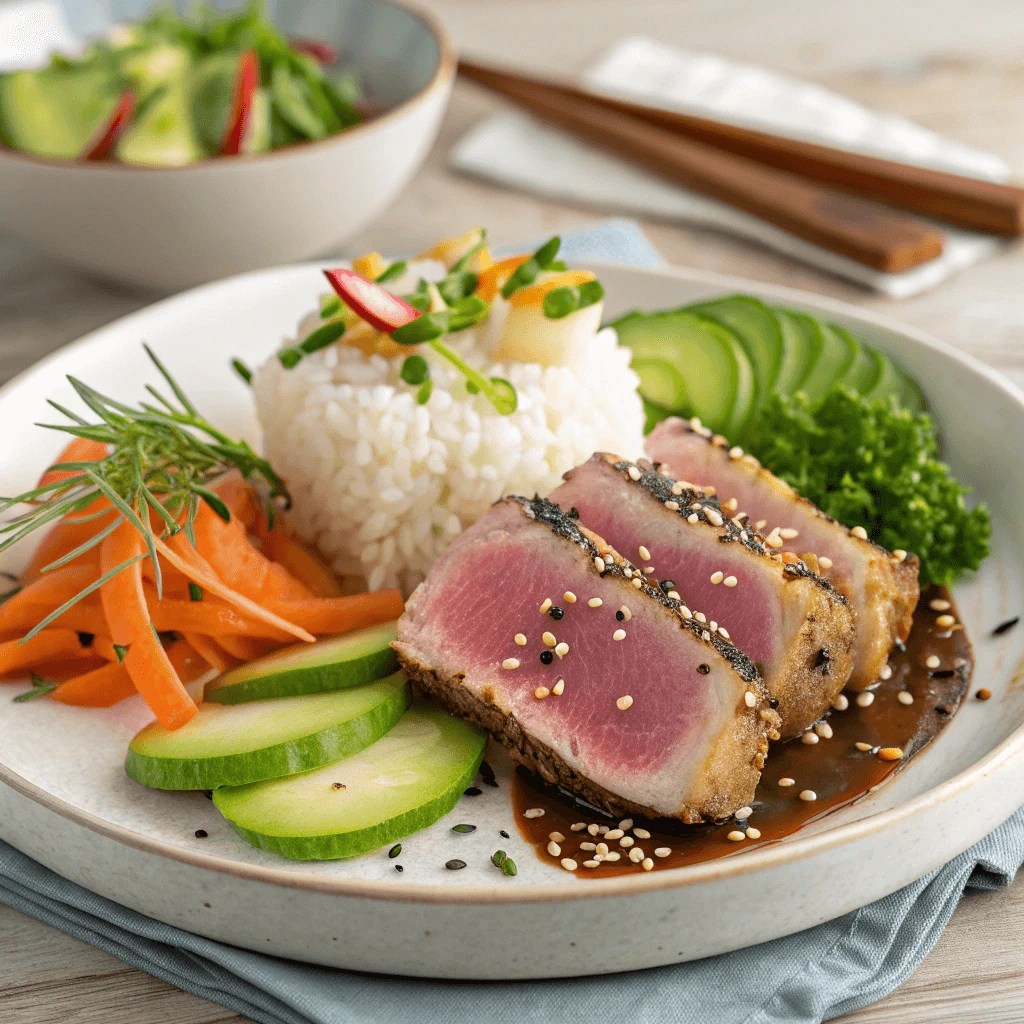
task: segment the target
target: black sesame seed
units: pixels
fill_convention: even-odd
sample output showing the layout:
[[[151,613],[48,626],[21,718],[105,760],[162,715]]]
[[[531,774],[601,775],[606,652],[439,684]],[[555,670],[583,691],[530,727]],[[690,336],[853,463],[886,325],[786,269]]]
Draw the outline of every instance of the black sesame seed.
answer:
[[[774,698],[769,698],[769,706],[773,709],[777,709],[779,705],[779,701]]]
[[[1020,620],[1020,616],[1016,616],[1003,622],[993,629],[992,635],[997,636],[1001,635],[1016,626]]]
[[[87,648],[91,647],[95,639],[95,635],[89,632],[79,631],[77,635],[82,648]]]
[[[493,781],[495,777],[493,769],[486,760],[481,762],[478,772],[485,782],[489,781]]]
[[[564,609],[558,606],[552,606],[548,613],[551,618],[557,621],[562,619],[564,615]]]
[[[473,832],[476,830],[477,826],[470,824],[460,823],[452,827],[451,831],[461,834],[468,834]]]
[[[204,838],[208,837],[207,831],[203,829],[199,829],[195,831],[195,838]]]
[[[394,845],[389,851],[388,856],[390,859],[394,859],[400,855],[402,851],[402,847],[400,843]]]
[[[548,665],[553,664],[554,655],[552,651],[546,649],[540,653],[540,659],[543,664]]]
[[[479,787],[471,786],[464,791],[464,795],[472,797],[478,796],[482,794],[482,791]]]
[[[711,670],[709,665],[704,663],[698,664],[697,670],[700,674],[705,675],[709,674]]]
[[[332,789],[337,790],[344,790],[347,788],[345,784],[338,782],[333,782],[332,785]]]
[[[466,862],[458,859],[453,859],[445,862],[445,868],[449,870],[460,870],[466,867]]]
[[[929,672],[929,677],[936,679],[944,679],[953,677],[955,671],[951,669],[947,669],[945,670],[940,670]]]
[[[579,514],[577,507],[571,507],[568,513],[569,517],[573,519],[579,519]]]
[[[615,614],[617,621],[624,621],[625,617],[623,612],[619,609]]]
[[[504,838],[508,839],[510,836],[508,832],[502,829],[503,830],[499,830],[499,835],[500,835]]]
[[[395,868],[397,872],[401,873],[404,871],[404,867],[400,864],[395,864]]]
[[[675,582],[670,579],[664,579],[659,582],[659,585],[663,592],[667,593],[672,590],[676,589]]]

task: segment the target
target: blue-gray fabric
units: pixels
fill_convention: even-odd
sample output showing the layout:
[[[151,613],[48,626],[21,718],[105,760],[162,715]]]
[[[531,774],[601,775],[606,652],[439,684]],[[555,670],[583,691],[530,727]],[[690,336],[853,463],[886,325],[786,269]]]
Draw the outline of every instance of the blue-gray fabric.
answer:
[[[1024,857],[1024,808],[982,841],[942,868],[886,898],[850,914],[795,935],[714,958],[652,970],[596,978],[510,983],[443,982],[370,975],[308,966],[224,945],[152,920],[68,881],[0,842],[0,901],[178,987],[216,1002],[263,1024],[420,1024],[424,1021],[477,1024],[514,1020],[521,1024],[546,1024],[561,1020],[613,1019],[623,1024],[711,1024],[811,1024],[856,1010],[884,996],[905,981],[935,943],[965,891],[1008,886]],[[564,239],[568,259],[603,258],[641,266],[659,262],[658,255],[634,223],[607,220]]]

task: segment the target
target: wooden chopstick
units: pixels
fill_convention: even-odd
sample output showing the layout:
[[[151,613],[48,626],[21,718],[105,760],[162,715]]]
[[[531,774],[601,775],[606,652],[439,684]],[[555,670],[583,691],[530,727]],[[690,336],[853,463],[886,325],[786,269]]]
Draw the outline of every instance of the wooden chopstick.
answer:
[[[474,75],[481,84],[486,84],[544,120],[640,168],[748,212],[806,240],[875,269],[890,272],[904,271],[941,255],[945,236],[931,225],[877,203],[827,188],[820,184],[678,135],[660,126],[594,101],[587,95],[568,95],[531,82],[504,80],[499,87]]]
[[[961,176],[842,150],[581,90],[573,85],[536,78],[461,60],[458,69],[464,76],[508,96],[506,88],[526,84],[567,97],[585,99],[621,113],[629,114],[685,137],[794,174],[963,227],[1013,237],[1024,235],[1024,188]]]

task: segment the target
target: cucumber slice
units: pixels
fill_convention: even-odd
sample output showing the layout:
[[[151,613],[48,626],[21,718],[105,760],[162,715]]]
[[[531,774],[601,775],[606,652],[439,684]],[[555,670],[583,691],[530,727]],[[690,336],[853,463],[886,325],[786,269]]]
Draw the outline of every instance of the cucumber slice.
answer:
[[[906,371],[901,367],[897,367],[902,384],[899,394],[899,402],[901,406],[916,415],[926,410],[926,402],[917,381]]]
[[[685,307],[688,312],[713,321],[729,330],[736,336],[749,358],[755,374],[755,394],[754,413],[775,387],[782,362],[783,344],[780,326],[772,310],[758,299],[748,296],[734,295]]]
[[[811,368],[801,387],[812,401],[819,401],[848,371],[857,355],[857,343],[850,335],[832,329],[830,325],[815,321],[821,332],[822,340],[822,347],[817,360]]]
[[[44,158],[75,160],[81,157],[102,127],[108,123],[120,96],[110,75],[105,71],[48,69],[40,72],[20,72],[0,76],[0,122],[5,140],[14,148]]]
[[[820,354],[822,343],[821,330],[810,317],[775,307],[774,312],[779,322],[783,343],[783,355],[775,387],[776,394],[789,395],[799,390],[808,373]]]
[[[476,726],[452,717],[434,705],[416,703],[384,737],[357,754],[318,769],[288,778],[215,790],[213,803],[251,845],[297,860],[324,860],[351,857],[374,850],[429,826],[449,812],[475,776],[485,750],[487,736]]]
[[[871,400],[884,399],[894,395],[898,404],[902,405],[900,400],[903,381],[900,372],[889,358],[881,351],[863,344],[864,349],[869,350],[877,365],[877,376],[873,387],[868,391],[863,393],[865,398]]]
[[[390,645],[397,637],[397,620],[355,631],[312,644],[295,645],[232,669],[209,684],[204,691],[204,700],[224,704],[234,704],[271,698],[279,698],[345,689],[382,678],[397,670],[397,657]]]
[[[829,328],[843,337],[854,352],[854,358],[841,379],[841,383],[849,387],[861,395],[865,395],[873,389],[878,380],[880,366],[869,347],[861,342],[848,331],[832,323]]]
[[[631,364],[632,368],[640,378],[640,392],[648,401],[661,408],[672,410],[685,408],[688,401],[685,382],[674,366],[662,359],[634,358]]]
[[[144,785],[163,790],[206,790],[228,785],[236,786],[306,771],[358,752],[376,741],[398,721],[408,705],[408,686],[402,673],[396,673],[383,680],[336,692],[284,698],[238,705],[204,704],[189,723],[172,732],[154,723],[141,730],[130,743],[125,768],[130,777]]]
[[[727,435],[737,435],[751,412],[754,395],[753,369],[745,351],[732,333],[719,325],[686,312],[675,311],[655,314],[633,312],[614,322],[621,343],[632,349],[636,360],[659,360],[670,364],[683,381],[687,397],[686,406],[670,410],[684,416],[698,415],[710,428]],[[649,398],[640,388],[642,397]]]

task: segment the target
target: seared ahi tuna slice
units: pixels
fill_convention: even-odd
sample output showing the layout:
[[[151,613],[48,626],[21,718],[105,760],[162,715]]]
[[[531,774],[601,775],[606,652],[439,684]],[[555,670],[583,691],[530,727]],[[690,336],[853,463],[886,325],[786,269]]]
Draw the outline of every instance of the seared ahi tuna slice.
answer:
[[[645,461],[634,464],[609,454],[599,454],[566,475],[566,482],[548,496],[565,510],[576,508],[581,521],[646,570],[653,566],[652,581],[661,581],[662,589],[679,594],[693,612],[726,630],[726,636],[756,663],[772,697],[777,700],[784,737],[799,734],[824,715],[850,675],[855,628],[848,602],[832,586],[794,557],[790,565],[772,559],[770,550],[750,532],[733,523],[716,498],[680,484]]]
[[[496,505],[449,548],[408,601],[394,646],[405,671],[454,712],[482,725],[520,762],[608,811],[675,817],[687,823],[721,819],[751,800],[778,716],[753,663],[733,645],[698,621],[595,535],[547,500],[508,498]]]
[[[853,670],[847,685],[853,689],[863,689],[877,683],[894,642],[907,640],[919,594],[917,558],[904,552],[892,553],[838,523],[759,464],[755,458],[732,447],[697,422],[671,418],[661,422],[648,438],[647,451],[654,460],[666,464],[675,476],[694,483],[714,485],[720,499],[735,499],[740,509],[749,515],[772,549],[814,553],[818,567],[850,601],[855,615],[857,632],[853,650]]]

